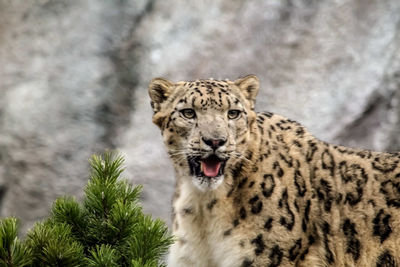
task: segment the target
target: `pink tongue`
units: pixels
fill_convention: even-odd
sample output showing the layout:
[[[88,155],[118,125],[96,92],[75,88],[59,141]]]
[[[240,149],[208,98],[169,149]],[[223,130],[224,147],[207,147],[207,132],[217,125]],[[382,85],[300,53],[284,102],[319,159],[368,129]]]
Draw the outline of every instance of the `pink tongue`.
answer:
[[[215,177],[218,175],[220,167],[221,167],[221,162],[216,160],[206,159],[202,161],[201,162],[201,168],[205,176],[211,177]]]

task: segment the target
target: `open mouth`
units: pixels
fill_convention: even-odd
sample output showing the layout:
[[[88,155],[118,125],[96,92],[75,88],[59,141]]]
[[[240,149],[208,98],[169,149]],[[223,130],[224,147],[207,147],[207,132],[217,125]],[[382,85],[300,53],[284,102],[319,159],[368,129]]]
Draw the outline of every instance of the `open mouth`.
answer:
[[[199,177],[208,177],[210,178],[217,177],[223,174],[223,172],[225,165],[226,160],[221,159],[214,154],[206,158],[195,157],[191,157],[188,159],[191,172],[191,174],[196,176]]]

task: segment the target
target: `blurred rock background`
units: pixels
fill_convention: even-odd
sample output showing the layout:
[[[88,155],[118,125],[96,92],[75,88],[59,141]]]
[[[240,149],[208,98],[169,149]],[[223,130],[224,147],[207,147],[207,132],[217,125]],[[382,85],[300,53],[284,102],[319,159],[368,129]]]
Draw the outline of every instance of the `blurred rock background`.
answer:
[[[151,122],[151,112],[147,95],[147,84],[154,76],[162,76],[174,81],[200,78],[233,79],[250,73],[258,75],[261,81],[261,89],[256,108],[281,114],[301,122],[320,139],[338,144],[383,151],[400,150],[400,1],[396,0],[189,0],[117,0],[113,1],[25,0],[0,0],[0,216],[16,216],[21,218],[24,232],[36,220],[46,216],[52,201],[60,195],[69,194],[81,196],[88,177],[88,159],[92,153],[101,152],[105,149],[119,149],[127,159],[125,177],[136,183],[144,184],[143,202],[146,211],[169,221],[170,203],[174,180],[173,171],[162,144],[159,131]]]

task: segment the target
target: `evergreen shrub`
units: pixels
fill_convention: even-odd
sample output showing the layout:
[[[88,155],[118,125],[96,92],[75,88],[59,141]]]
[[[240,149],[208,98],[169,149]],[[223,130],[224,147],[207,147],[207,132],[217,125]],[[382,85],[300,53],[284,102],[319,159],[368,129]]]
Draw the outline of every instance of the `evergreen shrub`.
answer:
[[[101,156],[95,155],[90,159],[91,172],[89,181],[85,189],[85,196],[82,203],[78,203],[73,197],[67,196],[59,198],[53,203],[49,218],[35,224],[22,241],[18,237],[18,220],[14,218],[5,218],[0,221],[0,267],[22,267],[29,266],[33,267],[46,266],[74,267],[78,266],[101,267],[156,267],[163,266],[163,257],[173,241],[164,222],[144,214],[138,202],[141,190],[141,186],[134,187],[125,180],[121,180],[123,157],[108,152]]]

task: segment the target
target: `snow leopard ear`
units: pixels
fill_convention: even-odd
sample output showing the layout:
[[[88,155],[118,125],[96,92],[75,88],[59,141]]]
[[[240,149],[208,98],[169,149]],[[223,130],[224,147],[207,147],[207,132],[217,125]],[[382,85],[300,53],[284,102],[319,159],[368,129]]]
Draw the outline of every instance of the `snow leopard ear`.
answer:
[[[160,104],[164,102],[169,96],[174,88],[174,84],[171,82],[163,78],[155,78],[150,82],[148,90],[151,101],[151,105],[153,109],[154,113],[155,112],[159,111],[160,107]]]
[[[245,97],[250,103],[252,109],[254,109],[255,100],[259,89],[259,79],[254,75],[248,75],[246,76],[238,79],[234,81],[234,83],[240,90]]]

